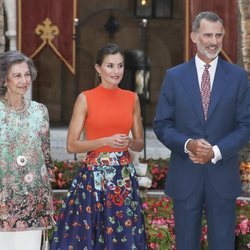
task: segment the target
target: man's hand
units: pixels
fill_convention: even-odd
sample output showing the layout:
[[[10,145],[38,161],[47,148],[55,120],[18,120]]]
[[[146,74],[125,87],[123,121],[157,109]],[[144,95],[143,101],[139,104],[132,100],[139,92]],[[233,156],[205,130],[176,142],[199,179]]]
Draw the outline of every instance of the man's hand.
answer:
[[[189,156],[189,157],[194,163],[199,164],[205,164],[210,161],[214,158],[214,153],[212,149],[208,152],[208,154],[202,157],[200,156],[196,156],[191,153],[190,151]]]
[[[189,152],[189,156],[191,160],[195,163],[200,164],[204,164],[208,162],[213,158],[214,158],[214,153],[212,149],[212,145],[205,140],[203,139],[198,139],[194,140],[190,140],[187,144],[187,149]]]

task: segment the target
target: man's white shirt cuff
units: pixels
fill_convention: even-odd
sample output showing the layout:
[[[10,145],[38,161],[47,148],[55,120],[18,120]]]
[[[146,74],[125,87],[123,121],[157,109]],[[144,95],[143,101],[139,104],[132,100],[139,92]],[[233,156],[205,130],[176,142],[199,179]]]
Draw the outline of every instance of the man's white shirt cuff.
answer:
[[[215,147],[214,145],[212,149],[214,153],[214,158],[212,159],[211,160],[212,163],[215,164],[216,164],[216,162],[222,159],[222,156],[220,151],[217,145],[215,145]]]
[[[192,140],[193,139],[189,139],[185,142],[184,147],[184,152],[188,154],[190,152],[187,148],[187,146],[188,142]]]

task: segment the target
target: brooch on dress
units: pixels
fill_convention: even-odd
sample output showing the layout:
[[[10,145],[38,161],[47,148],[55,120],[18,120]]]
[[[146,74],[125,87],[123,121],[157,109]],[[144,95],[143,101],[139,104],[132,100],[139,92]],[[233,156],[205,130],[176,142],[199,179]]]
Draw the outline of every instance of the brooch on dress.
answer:
[[[25,156],[21,155],[19,155],[16,160],[18,165],[22,167],[26,165],[27,161],[27,158]]]

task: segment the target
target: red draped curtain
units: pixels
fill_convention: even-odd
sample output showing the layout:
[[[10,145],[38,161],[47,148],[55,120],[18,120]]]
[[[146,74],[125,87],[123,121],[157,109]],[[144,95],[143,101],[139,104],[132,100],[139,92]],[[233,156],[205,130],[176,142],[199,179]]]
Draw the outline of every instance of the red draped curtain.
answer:
[[[196,50],[195,46],[190,39],[190,34],[191,30],[192,22],[194,18],[199,12],[204,11],[212,11],[216,13],[223,19],[225,28],[225,35],[223,44],[223,48],[221,54],[223,58],[230,62],[237,63],[237,39],[238,29],[237,22],[238,24],[237,18],[238,8],[237,4],[237,0],[211,0],[207,1],[201,0],[185,0],[185,42],[184,40],[185,48],[185,61],[189,60],[195,54]]]
[[[74,21],[76,17],[76,0],[17,0],[17,22],[18,32],[17,36],[18,46],[17,44],[18,49],[28,56],[34,58],[46,46],[50,46],[56,54],[73,74],[75,73],[75,43],[74,39],[75,29]]]

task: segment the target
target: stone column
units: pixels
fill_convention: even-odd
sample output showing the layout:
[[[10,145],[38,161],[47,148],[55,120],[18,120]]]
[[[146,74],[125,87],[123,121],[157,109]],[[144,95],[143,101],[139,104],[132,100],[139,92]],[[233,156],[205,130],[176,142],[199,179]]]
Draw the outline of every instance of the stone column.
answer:
[[[250,0],[240,0],[238,1],[239,11],[239,25],[240,29],[239,40],[239,56],[245,68],[248,72],[249,78],[250,80]]]
[[[17,35],[16,19],[16,0],[4,0],[4,5],[7,17],[7,30],[5,34],[9,39],[10,43],[10,50],[16,50],[17,48],[17,40],[16,33]]]
[[[239,59],[239,63],[243,65],[247,71],[249,80],[250,80],[250,0],[239,0],[238,2],[239,14],[239,18],[238,18],[240,30],[239,28]],[[242,188],[244,192],[248,195],[250,194],[250,141],[242,150],[240,153],[240,160],[241,162],[240,167],[242,184]]]
[[[0,0],[0,53],[4,51],[5,47],[5,43],[4,28],[4,15],[3,0]]]
[[[239,35],[239,60],[243,65],[248,72],[248,77],[250,81],[250,0],[239,0],[238,2],[239,14],[239,19],[238,17],[240,30]],[[241,153],[241,157],[242,161],[250,161],[250,141],[247,146],[243,149]]]
[[[6,11],[7,17],[7,30],[5,34],[9,39],[10,43],[10,50],[17,50],[17,33],[16,18],[17,20],[16,12],[17,14],[16,0],[3,0],[4,2],[4,6]],[[30,99],[32,98],[32,86],[31,86],[26,94],[26,97]]]

